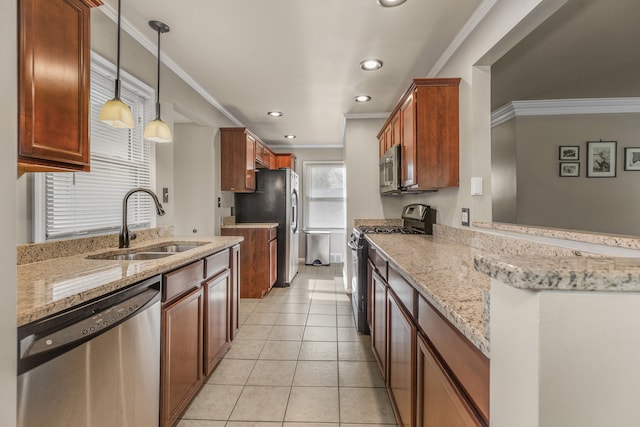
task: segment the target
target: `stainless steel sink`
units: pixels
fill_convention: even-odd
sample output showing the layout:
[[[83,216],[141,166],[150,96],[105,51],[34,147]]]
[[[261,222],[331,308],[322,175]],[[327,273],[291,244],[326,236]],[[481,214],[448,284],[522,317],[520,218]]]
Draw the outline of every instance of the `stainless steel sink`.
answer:
[[[190,243],[188,244],[168,244],[154,247],[146,249],[145,251],[152,252],[163,252],[172,253],[183,252],[189,250],[194,249],[205,244],[206,243]]]
[[[107,260],[133,261],[150,260],[162,258],[167,257],[173,255],[173,253],[167,252],[135,252],[137,253],[119,254],[113,254],[95,255],[86,257],[90,259]]]

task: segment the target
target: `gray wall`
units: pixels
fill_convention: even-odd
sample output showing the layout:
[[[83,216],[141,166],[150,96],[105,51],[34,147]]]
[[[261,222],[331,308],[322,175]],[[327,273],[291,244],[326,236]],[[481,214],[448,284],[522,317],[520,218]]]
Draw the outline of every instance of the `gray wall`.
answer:
[[[638,136],[640,132],[640,114],[600,114],[592,115],[525,117],[516,117],[517,163],[517,223],[622,234],[640,235],[640,201],[639,193],[640,171],[624,171],[624,147],[638,147]],[[617,176],[613,178],[586,178],[587,160],[586,141],[617,140]],[[559,177],[558,149],[559,145],[576,145],[580,147],[580,177]]]
[[[493,221],[500,222],[513,223],[517,223],[517,209],[516,198],[517,192],[516,159],[516,120],[510,120],[492,128],[492,135],[491,157],[492,171],[492,203]]]

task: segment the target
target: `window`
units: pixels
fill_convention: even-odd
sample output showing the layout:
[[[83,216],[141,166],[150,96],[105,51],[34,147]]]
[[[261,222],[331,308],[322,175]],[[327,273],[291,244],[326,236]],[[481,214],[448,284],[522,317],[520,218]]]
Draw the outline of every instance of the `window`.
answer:
[[[152,144],[143,139],[144,125],[152,119],[154,92],[150,87],[121,71],[121,99],[131,107],[136,127],[132,129],[115,129],[99,121],[99,114],[103,104],[113,97],[115,66],[92,52],[91,75],[90,116],[91,172],[59,173],[47,173],[36,179],[35,242],[91,234],[102,234],[118,231],[122,221],[122,200],[127,191],[136,187],[152,188],[155,161]],[[155,215],[150,197],[141,193],[131,196],[128,203],[128,223],[131,228],[155,226]],[[36,206],[39,200],[42,206]]]
[[[303,162],[304,173],[305,229],[336,229],[343,230],[345,226],[345,168],[343,162]]]

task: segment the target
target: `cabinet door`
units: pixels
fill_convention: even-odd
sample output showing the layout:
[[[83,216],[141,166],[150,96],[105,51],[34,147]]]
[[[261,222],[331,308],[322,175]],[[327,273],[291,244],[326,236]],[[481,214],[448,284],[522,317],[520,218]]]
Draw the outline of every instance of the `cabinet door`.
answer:
[[[271,287],[276,283],[277,279],[277,239],[272,239],[274,240],[269,241],[269,287]]]
[[[204,358],[204,372],[205,376],[210,374],[217,363],[224,355],[228,348],[228,344],[230,340],[229,334],[230,284],[231,275],[229,270],[227,270],[205,283],[205,315],[204,346],[205,353]]]
[[[388,385],[401,422],[401,426],[410,427],[414,425],[414,414],[415,382],[416,328],[414,324],[404,311],[399,301],[393,292],[388,291],[388,357],[387,361],[388,369]],[[440,424],[444,426],[449,424]]]
[[[200,287],[166,307],[162,308],[162,325],[161,382],[161,426],[170,426],[184,409],[200,387],[203,377],[203,291]]]
[[[401,136],[402,146],[401,152],[402,170],[402,174],[401,178],[403,186],[408,187],[416,184],[415,170],[417,161],[415,122],[415,94],[411,93],[405,100],[400,109]]]
[[[385,153],[392,147],[393,143],[393,129],[391,125],[389,125],[385,130]]]
[[[385,136],[384,131],[379,137],[379,157],[382,157],[385,153],[385,147],[386,149],[385,142]]]
[[[374,289],[373,272],[375,268],[371,260],[367,259],[367,320],[369,331],[373,331],[373,320],[374,302],[373,304],[374,296]]]
[[[375,270],[372,274],[373,280],[372,286],[373,290],[373,324],[371,329],[372,337],[372,347],[382,374],[386,381],[386,348],[387,316],[386,309],[387,289],[384,281]]]
[[[401,144],[402,139],[401,128],[401,111],[399,110],[394,116],[391,123],[391,131],[392,139],[390,145],[390,147]]]
[[[230,339],[233,340],[239,329],[239,313],[240,291],[240,245],[236,245],[231,248],[231,260],[230,264],[231,270],[231,286],[230,299],[231,303],[230,324]]]
[[[255,164],[256,144],[256,140],[251,135],[247,135],[246,140],[245,148],[246,152],[245,163],[245,188],[251,190],[255,190]]]
[[[18,7],[19,37],[19,135],[18,158],[20,172],[59,171],[89,171],[90,153],[89,138],[90,44],[90,7],[100,5],[100,0],[21,0]]]
[[[484,425],[474,414],[435,356],[427,342],[419,334],[417,348],[417,427],[439,427],[443,426],[452,427],[479,427]]]

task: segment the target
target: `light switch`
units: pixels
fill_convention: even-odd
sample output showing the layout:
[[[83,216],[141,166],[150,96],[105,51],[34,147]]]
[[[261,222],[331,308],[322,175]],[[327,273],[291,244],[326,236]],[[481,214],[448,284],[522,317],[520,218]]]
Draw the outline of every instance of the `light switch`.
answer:
[[[481,177],[471,177],[471,195],[474,196],[479,196],[483,195],[483,178]]]
[[[168,203],[169,201],[169,192],[167,187],[163,187],[162,198],[163,196],[163,203]]]

